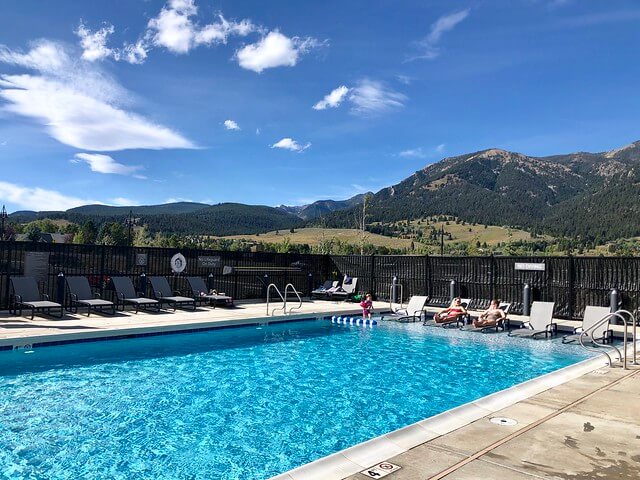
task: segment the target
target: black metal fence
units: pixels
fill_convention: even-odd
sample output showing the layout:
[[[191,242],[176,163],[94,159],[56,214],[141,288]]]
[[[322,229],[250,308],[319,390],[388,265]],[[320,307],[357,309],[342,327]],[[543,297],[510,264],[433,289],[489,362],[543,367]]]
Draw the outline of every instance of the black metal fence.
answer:
[[[28,274],[36,276],[43,292],[55,299],[66,301],[58,279],[60,274],[88,276],[92,286],[107,299],[111,296],[109,276],[129,276],[136,282],[140,282],[141,274],[169,276],[176,290],[188,292],[185,276],[206,277],[210,287],[231,295],[236,299],[264,299],[267,284],[272,283],[282,286],[289,282],[305,294],[328,278],[338,279],[347,274],[358,279],[359,291],[372,293],[380,299],[388,299],[394,275],[403,286],[405,298],[418,294],[445,299],[449,297],[451,280],[455,281],[458,296],[474,299],[476,306],[483,306],[491,297],[514,303],[516,313],[522,309],[522,290],[525,283],[531,285],[534,300],[554,301],[556,305],[555,315],[562,318],[580,318],[586,305],[609,305],[609,292],[615,288],[621,292],[622,306],[634,310],[640,306],[640,258],[622,257],[481,257],[313,255],[235,252],[154,248],[32,243],[28,242],[0,242],[0,310],[8,307],[10,290],[9,277]],[[177,252],[186,257],[186,270],[180,275],[173,275],[169,261]],[[516,263],[544,263],[544,270],[516,270]]]

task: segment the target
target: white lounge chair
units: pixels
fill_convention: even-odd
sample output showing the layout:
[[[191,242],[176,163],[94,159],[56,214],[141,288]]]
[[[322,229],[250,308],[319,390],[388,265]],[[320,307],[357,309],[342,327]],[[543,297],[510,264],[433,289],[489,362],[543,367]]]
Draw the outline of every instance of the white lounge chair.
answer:
[[[505,313],[505,318],[500,319],[496,322],[495,326],[490,326],[474,327],[472,324],[461,327],[461,330],[475,332],[480,332],[484,333],[495,329],[497,333],[501,328],[503,331],[508,328],[508,320],[507,316],[512,304],[507,302],[501,302],[498,307],[501,310]]]
[[[521,329],[510,331],[508,335],[514,337],[527,337],[536,338],[541,335],[546,337],[555,335],[557,332],[557,324],[553,322],[553,314],[555,302],[538,302],[532,303],[529,321],[524,323]]]
[[[572,334],[564,336],[562,342],[565,343],[578,342],[580,337],[584,331],[588,330],[610,313],[610,307],[586,306],[583,317],[582,326],[575,328]],[[586,339],[600,340],[607,343],[612,337],[612,330],[609,329],[609,321],[606,321],[585,335]]]
[[[429,298],[428,296],[412,296],[409,301],[405,309],[401,309],[392,314],[383,315],[381,320],[389,320],[401,322],[420,321],[426,304]]]

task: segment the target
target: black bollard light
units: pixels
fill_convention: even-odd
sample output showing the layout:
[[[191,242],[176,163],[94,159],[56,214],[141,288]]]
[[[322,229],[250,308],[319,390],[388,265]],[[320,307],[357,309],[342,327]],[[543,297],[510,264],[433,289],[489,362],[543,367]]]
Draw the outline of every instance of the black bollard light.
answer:
[[[60,305],[64,305],[65,295],[65,277],[64,272],[60,271],[57,276],[56,289],[56,300]]]
[[[144,272],[140,274],[139,279],[139,292],[143,294],[145,296],[147,296],[147,280],[146,275]]]
[[[525,283],[523,289],[523,315],[526,316],[530,316],[531,299],[532,289],[531,291],[531,286],[527,283]]]
[[[455,280],[451,280],[449,286],[449,292],[450,300],[453,301],[453,299],[457,297],[457,283]]]

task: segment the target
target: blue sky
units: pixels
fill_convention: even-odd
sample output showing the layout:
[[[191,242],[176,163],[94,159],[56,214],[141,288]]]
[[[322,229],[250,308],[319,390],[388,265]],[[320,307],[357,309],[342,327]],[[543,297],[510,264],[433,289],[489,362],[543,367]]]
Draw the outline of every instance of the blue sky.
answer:
[[[214,203],[230,201],[264,205],[300,204],[326,198],[339,199],[387,186],[444,157],[492,147],[504,148],[532,155],[609,150],[639,139],[640,5],[635,0],[334,1],[310,2],[272,1],[138,0],[90,1],[3,0],[0,21],[0,201],[10,211],[64,209],[85,203],[154,204],[181,199]]]

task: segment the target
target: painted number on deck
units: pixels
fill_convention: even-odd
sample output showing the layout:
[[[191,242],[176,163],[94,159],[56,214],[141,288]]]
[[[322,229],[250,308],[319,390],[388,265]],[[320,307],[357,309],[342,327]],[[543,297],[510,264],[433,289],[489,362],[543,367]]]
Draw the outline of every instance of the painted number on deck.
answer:
[[[384,477],[400,469],[401,467],[397,465],[386,462],[382,462],[361,472],[364,475],[375,479]]]

